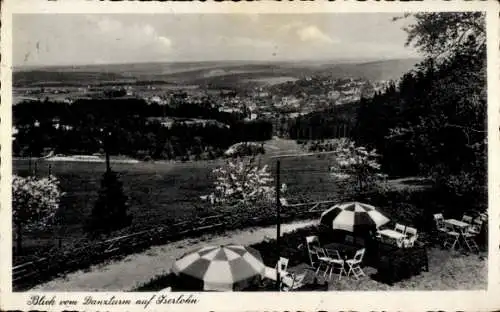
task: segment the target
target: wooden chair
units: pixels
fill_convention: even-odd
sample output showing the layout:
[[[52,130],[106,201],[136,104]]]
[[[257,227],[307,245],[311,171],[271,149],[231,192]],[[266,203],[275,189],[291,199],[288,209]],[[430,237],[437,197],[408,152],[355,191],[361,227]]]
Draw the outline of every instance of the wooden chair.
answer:
[[[349,268],[348,273],[347,271],[347,276],[351,276],[349,275],[353,274],[357,280],[360,276],[364,276],[365,274],[361,267],[361,264],[365,253],[365,249],[364,248],[357,251],[353,259],[346,260],[345,262],[348,264]]]

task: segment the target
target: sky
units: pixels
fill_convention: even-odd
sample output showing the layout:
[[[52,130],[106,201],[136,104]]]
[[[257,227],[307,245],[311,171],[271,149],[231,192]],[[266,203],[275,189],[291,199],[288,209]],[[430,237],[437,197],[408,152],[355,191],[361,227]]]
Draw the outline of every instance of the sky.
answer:
[[[106,14],[87,15],[83,14],[37,14],[15,15],[13,19],[13,66],[83,65],[88,64],[155,62],[173,62],[239,60],[253,61],[338,60],[381,59],[419,57],[412,47],[405,47],[406,35],[403,28],[410,20],[391,21],[395,14],[385,13],[326,13],[321,14]]]

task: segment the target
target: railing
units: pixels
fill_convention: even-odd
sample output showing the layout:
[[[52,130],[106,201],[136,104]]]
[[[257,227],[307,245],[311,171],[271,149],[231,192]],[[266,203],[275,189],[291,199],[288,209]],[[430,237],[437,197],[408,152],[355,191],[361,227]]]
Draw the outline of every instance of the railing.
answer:
[[[229,215],[219,214],[201,218],[194,221],[188,221],[180,222],[166,226],[158,227],[112,238],[83,247],[72,250],[70,255],[55,255],[20,264],[13,267],[12,278],[14,289],[20,289],[35,285],[51,277],[61,274],[84,268],[97,263],[117,257],[141,251],[151,246],[167,243],[181,238],[215,231],[225,229],[227,223],[225,218]]]

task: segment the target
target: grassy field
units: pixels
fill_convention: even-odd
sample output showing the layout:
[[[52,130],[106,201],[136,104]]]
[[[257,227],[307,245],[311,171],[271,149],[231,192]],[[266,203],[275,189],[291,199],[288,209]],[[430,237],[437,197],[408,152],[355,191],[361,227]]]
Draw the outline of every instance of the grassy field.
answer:
[[[187,218],[216,213],[211,206],[201,200],[199,196],[209,194],[212,190],[213,177],[210,171],[225,161],[223,160],[180,163],[176,162],[153,162],[133,164],[112,164],[112,169],[119,173],[125,192],[129,198],[129,212],[133,217],[132,226],[126,231],[133,232],[143,229],[171,223],[174,219]],[[41,246],[49,247],[59,242],[58,235],[63,244],[83,238],[84,234],[82,230],[83,222],[89,215],[96,200],[102,175],[105,170],[105,163],[63,162],[64,161],[50,162],[41,160],[37,162],[37,176],[47,176],[50,164],[52,173],[60,179],[62,191],[66,194],[62,198],[60,211],[63,227],[57,227],[52,230],[40,233],[25,233],[23,246],[26,253]],[[287,196],[291,202],[299,202],[305,199],[318,200],[326,200],[338,197],[340,189],[337,183],[328,173],[329,159],[323,155],[322,157],[288,158],[281,160],[281,183],[286,183],[288,187]],[[275,139],[266,144],[267,153],[259,159],[261,165],[268,164],[274,177],[276,160],[269,157],[280,152],[298,152],[298,146],[292,141]],[[14,160],[13,169],[14,173],[25,175],[29,173],[29,160]]]
[[[133,217],[132,227],[139,228],[164,224],[177,217],[193,215],[201,205],[197,197],[206,193],[210,186],[210,170],[216,163],[203,162],[185,164],[163,163],[113,164],[112,169],[119,173],[125,192],[129,198],[129,211]],[[101,163],[67,162],[46,162],[40,161],[37,165],[37,175],[46,175],[48,171],[48,165],[52,165],[52,173],[60,179],[62,191],[66,194],[62,197],[60,214],[64,227],[59,234],[68,239],[73,239],[82,236],[82,222],[89,215],[98,193],[101,177],[105,170],[105,164]],[[28,161],[19,160],[14,162],[14,172],[21,174],[28,174]],[[32,236],[45,239],[48,244],[54,233],[27,233],[26,238]]]

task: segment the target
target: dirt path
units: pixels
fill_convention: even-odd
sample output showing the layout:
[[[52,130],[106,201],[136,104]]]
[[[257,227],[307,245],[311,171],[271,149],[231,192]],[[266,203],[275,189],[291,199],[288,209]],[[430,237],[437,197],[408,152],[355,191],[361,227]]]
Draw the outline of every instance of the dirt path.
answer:
[[[260,242],[267,237],[274,238],[276,234],[275,226],[232,231],[219,235],[207,235],[196,238],[187,239],[161,246],[154,246],[141,253],[130,255],[121,260],[94,266],[89,269],[71,273],[62,278],[58,278],[30,289],[30,291],[129,291],[157,276],[168,272],[176,259],[190,250],[207,245],[217,245],[233,243],[248,245]],[[307,220],[282,225],[282,233],[288,232],[314,224],[318,221]]]

